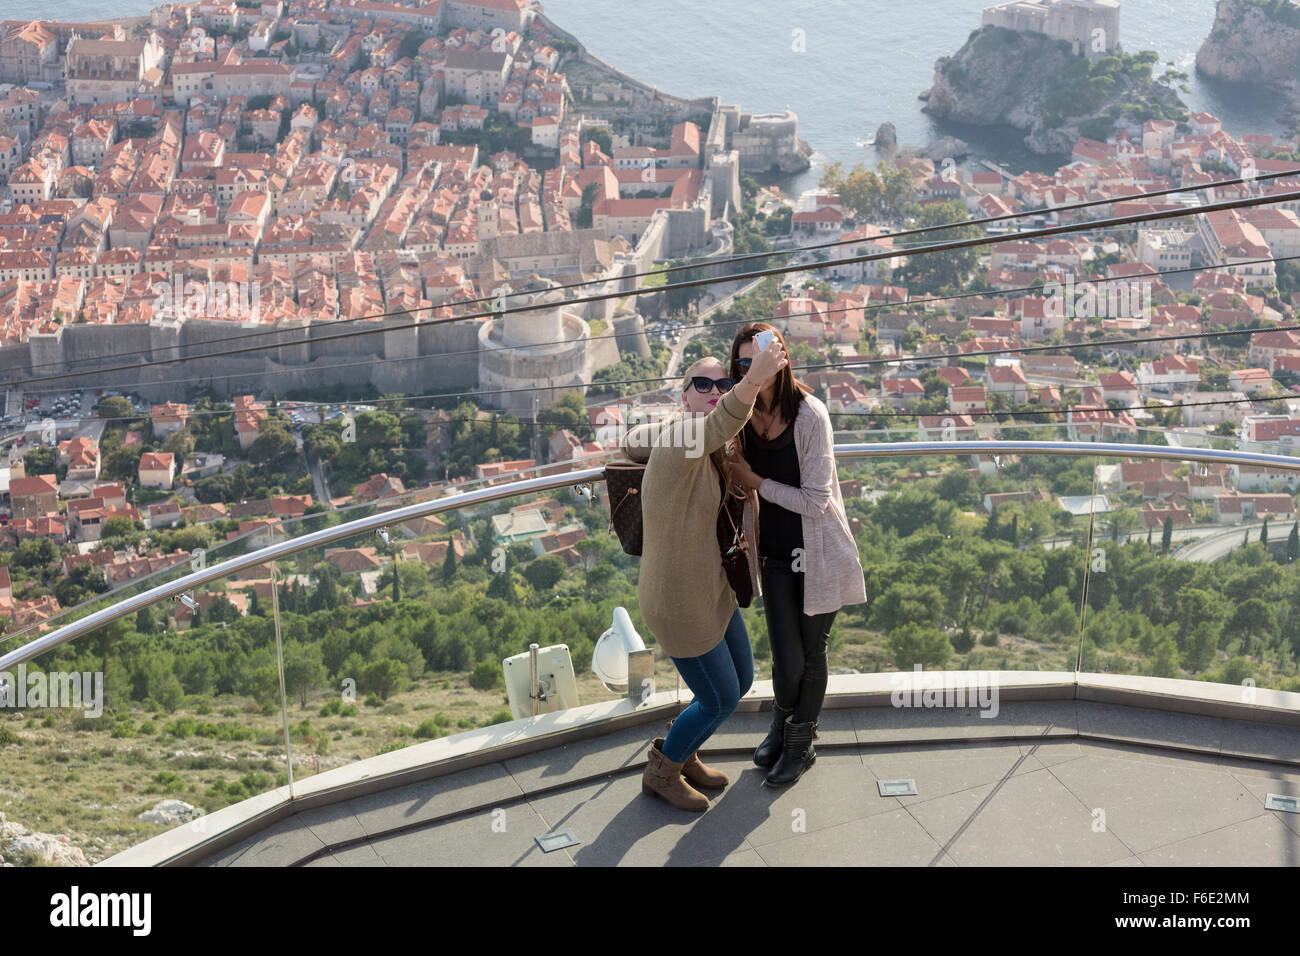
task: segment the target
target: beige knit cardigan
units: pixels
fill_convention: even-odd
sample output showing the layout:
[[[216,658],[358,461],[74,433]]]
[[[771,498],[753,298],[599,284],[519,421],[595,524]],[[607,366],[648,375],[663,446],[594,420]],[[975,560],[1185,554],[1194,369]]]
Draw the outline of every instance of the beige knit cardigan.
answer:
[[[733,390],[725,393],[707,416],[690,418],[675,414],[659,423],[637,426],[624,435],[622,450],[631,459],[647,463],[642,484],[643,545],[638,584],[638,599],[643,619],[664,652],[675,658],[697,657],[713,649],[722,639],[738,603],[722,567],[716,528],[721,500],[719,480],[708,453],[721,448],[740,431],[752,412],[752,403],[746,405]]]

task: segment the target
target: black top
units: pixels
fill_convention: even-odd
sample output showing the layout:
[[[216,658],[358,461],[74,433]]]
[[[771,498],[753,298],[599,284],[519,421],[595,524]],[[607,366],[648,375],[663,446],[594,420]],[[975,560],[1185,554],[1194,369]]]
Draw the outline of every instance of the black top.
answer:
[[[781,433],[769,441],[759,438],[751,423],[747,423],[743,431],[745,457],[755,474],[792,487],[800,487],[800,465],[794,438],[794,423],[789,423]],[[759,555],[763,557],[788,562],[792,560],[794,549],[803,547],[802,517],[760,496],[759,527]]]

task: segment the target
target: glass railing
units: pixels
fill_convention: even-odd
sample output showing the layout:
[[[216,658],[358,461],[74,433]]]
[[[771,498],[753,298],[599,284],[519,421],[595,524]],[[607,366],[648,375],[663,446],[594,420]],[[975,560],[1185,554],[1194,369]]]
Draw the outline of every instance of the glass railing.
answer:
[[[1045,455],[1034,443],[995,442],[1001,453],[963,455],[913,456],[906,445],[841,447],[841,478],[867,582],[867,603],[843,611],[831,636],[831,672],[907,669],[1080,671],[1203,680],[1236,685],[1300,691],[1300,626],[1289,612],[1300,592],[1300,538],[1293,493],[1300,485],[1300,458],[1255,450],[1128,445],[1089,455],[1086,441],[1062,443]]]
[[[251,553],[172,570],[166,583],[134,596],[119,596],[36,639],[24,634],[0,649],[12,692],[0,714],[0,743],[7,751],[0,778],[8,820],[34,833],[76,834],[76,844],[92,863],[186,821],[202,834],[202,815],[253,796],[355,760],[524,716],[529,710],[512,710],[503,682],[502,659],[526,653],[531,643],[567,646],[574,681],[556,680],[557,699],[539,706],[541,711],[624,699],[591,672],[593,646],[621,604],[644,634],[626,557],[606,530],[608,515],[600,494],[581,496],[572,485],[584,477],[589,488],[599,469],[468,491],[433,503],[378,501],[348,512],[316,515],[322,526]],[[676,674],[670,660],[655,660],[656,689],[673,690]],[[61,681],[78,687],[75,700],[34,690]],[[526,485],[547,490],[521,495]]]
[[[70,837],[70,863],[81,853],[90,864],[180,825],[192,827],[201,840],[209,812],[289,784],[289,753],[299,773],[304,762],[328,760],[324,722],[297,719],[290,728],[287,748],[280,663],[287,660],[286,679],[296,677],[294,654],[280,655],[274,600],[270,586],[271,565],[265,563],[179,593],[176,598],[150,603],[74,641],[60,644],[21,665],[6,667],[12,689],[0,725],[8,729],[0,775],[5,816],[30,832]],[[41,854],[11,844],[18,864],[40,862]]]
[[[599,467],[409,504],[374,503],[356,511],[309,516],[321,524],[252,552],[175,570],[171,580],[32,638],[0,644],[0,671],[46,685],[45,696],[13,699],[0,711],[0,790],[7,819],[34,832],[64,834],[92,863],[204,813],[356,760],[513,719],[501,661],[538,646],[567,645],[575,679],[573,706],[620,700],[590,669],[593,646],[621,605],[654,654],[657,691],[686,692],[641,616],[636,597],[637,559],[625,555],[611,533]],[[864,570],[867,601],[840,611],[830,637],[831,674],[928,670],[1094,672],[1183,678],[1297,690],[1295,602],[1300,593],[1300,551],[1291,492],[1300,484],[1300,459],[1250,450],[1072,442],[1063,428],[982,427],[921,442],[894,432],[840,434],[837,454],[845,510]],[[744,614],[755,650],[757,681],[771,679],[771,649],[761,597]],[[55,698],[49,688],[85,674],[80,699]]]
[[[519,480],[555,472],[555,465],[542,465],[501,476],[445,482],[421,487],[371,501],[349,503],[335,509],[327,503],[315,503],[311,514],[276,515],[268,498],[261,508],[238,508],[239,516],[180,522],[173,528],[161,528],[159,535],[146,531],[135,536],[143,542],[126,544],[129,551],[117,552],[143,568],[135,578],[102,582],[108,590],[84,596],[38,621],[11,628],[0,637],[0,653],[102,609],[177,579],[189,572],[255,551],[270,541],[283,541],[419,502],[481,489],[505,480]],[[613,457],[613,452],[592,459],[593,463]],[[143,570],[145,563],[151,562],[158,570]],[[259,527],[268,520],[273,528]]]

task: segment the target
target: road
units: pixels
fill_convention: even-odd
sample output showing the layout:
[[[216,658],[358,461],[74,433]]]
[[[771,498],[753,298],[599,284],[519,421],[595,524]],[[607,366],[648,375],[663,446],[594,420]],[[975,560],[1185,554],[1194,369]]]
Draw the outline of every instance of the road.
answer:
[[[1258,523],[1226,525],[1206,525],[1175,529],[1170,533],[1173,543],[1183,542],[1172,549],[1169,556],[1176,560],[1209,563],[1216,561],[1246,544],[1258,541],[1262,525]],[[1100,525],[1094,529],[1093,546],[1101,546],[1111,540],[1109,528]],[[1071,538],[1052,538],[1040,542],[1046,549],[1057,549],[1071,546]],[[1146,541],[1147,531],[1121,532],[1121,542]],[[1286,522],[1275,522],[1277,533],[1289,534]],[[1160,530],[1156,529],[1152,536],[1153,544],[1160,541]]]
[[[315,500],[332,510],[333,508],[328,485],[319,462],[308,461],[308,467],[314,483]]]
[[[1246,544],[1258,541],[1262,524],[1249,524],[1236,526],[1174,550],[1170,556],[1180,560],[1208,563],[1216,561]],[[1289,534],[1285,522],[1274,522],[1272,530],[1274,534]]]
[[[696,321],[704,323],[714,312],[727,309],[735,299],[753,291],[765,280],[760,277],[743,284],[735,282],[724,282],[711,287],[725,293],[723,298],[714,301],[699,312]],[[686,345],[695,337],[706,334],[709,328],[689,329],[683,333],[681,343],[674,344],[664,376],[671,377],[676,375]],[[811,256],[805,253],[793,257],[788,264],[797,265],[811,261]]]
[[[1025,374],[1025,378],[1030,385],[1055,387],[1060,389],[1096,387],[1098,383],[1085,380]]]
[[[727,309],[737,297],[742,296],[758,286],[763,280],[757,279],[745,284],[731,282],[719,284],[716,288],[727,291],[725,295],[700,311],[691,324],[707,322],[713,313]],[[690,329],[683,331],[681,341],[671,346],[670,358],[664,374],[671,378],[677,374],[685,348],[693,338],[707,334],[711,330],[707,327]]]

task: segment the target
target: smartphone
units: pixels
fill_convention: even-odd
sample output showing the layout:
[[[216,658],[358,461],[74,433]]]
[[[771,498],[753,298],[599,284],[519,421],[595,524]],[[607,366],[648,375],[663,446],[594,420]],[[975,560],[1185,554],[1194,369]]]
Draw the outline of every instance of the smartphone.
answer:
[[[758,332],[754,335],[753,340],[756,350],[761,351],[765,350],[772,341],[775,334],[773,330],[763,330]]]

